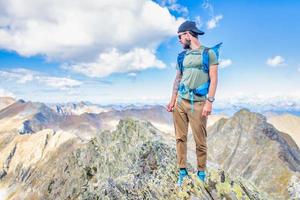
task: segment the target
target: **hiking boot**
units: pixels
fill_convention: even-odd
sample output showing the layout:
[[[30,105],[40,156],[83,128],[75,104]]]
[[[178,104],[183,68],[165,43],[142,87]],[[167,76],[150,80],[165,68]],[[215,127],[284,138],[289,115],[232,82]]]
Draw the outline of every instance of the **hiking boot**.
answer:
[[[202,181],[205,182],[205,179],[206,175],[205,171],[198,171],[197,174],[198,178]]]
[[[188,173],[186,169],[180,169],[177,183],[178,186],[182,186],[184,179],[185,178],[189,177],[188,176]]]

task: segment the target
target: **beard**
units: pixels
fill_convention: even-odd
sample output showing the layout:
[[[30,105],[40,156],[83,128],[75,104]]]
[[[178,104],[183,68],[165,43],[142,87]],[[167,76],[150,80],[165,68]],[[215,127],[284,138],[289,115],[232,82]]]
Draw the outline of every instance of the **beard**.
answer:
[[[183,44],[183,48],[186,49],[190,49],[191,41],[191,40],[186,39],[184,43]]]

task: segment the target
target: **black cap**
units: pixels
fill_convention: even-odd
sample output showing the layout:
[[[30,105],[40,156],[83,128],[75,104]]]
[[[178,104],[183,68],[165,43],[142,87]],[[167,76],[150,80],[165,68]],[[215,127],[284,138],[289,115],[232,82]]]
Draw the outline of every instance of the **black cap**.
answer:
[[[203,35],[204,33],[204,32],[200,30],[196,27],[196,23],[193,21],[186,21],[180,25],[178,29],[178,33],[188,31],[190,31],[199,35]]]

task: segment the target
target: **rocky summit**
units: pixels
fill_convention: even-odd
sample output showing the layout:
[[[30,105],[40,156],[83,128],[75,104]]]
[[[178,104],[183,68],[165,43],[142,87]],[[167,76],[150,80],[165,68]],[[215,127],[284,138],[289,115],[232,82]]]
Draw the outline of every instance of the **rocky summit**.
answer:
[[[185,180],[183,187],[179,188],[176,185],[177,173],[175,149],[162,142],[160,132],[148,122],[129,119],[120,121],[115,131],[105,131],[87,142],[81,142],[73,137],[63,140],[59,144],[55,144],[63,134],[54,132],[38,133],[31,135],[20,135],[16,137],[26,137],[26,142],[32,140],[32,152],[36,149],[44,149],[39,159],[29,161],[33,154],[23,154],[23,159],[19,160],[18,164],[13,164],[20,155],[26,143],[20,141],[10,148],[10,153],[6,154],[6,164],[7,172],[1,178],[2,187],[6,187],[8,192],[7,199],[114,199],[268,199],[267,195],[259,192],[253,184],[245,180],[231,178],[227,173],[220,169],[209,169],[207,180],[204,184],[196,178],[194,170],[189,167],[191,177]],[[44,135],[44,139],[37,139],[39,134]],[[44,144],[39,147],[38,143]]]

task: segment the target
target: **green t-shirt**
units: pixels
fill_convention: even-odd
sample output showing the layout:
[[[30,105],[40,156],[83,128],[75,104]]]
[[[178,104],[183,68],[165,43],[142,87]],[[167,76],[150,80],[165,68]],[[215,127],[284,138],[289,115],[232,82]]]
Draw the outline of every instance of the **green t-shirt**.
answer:
[[[208,81],[209,79],[208,73],[205,73],[202,69],[202,54],[204,50],[207,47],[203,46],[201,46],[197,49],[191,50],[187,50],[183,62],[183,66],[184,68],[181,81],[180,83],[185,85],[186,86],[191,89],[194,89],[198,87],[203,83]],[[213,50],[208,50],[209,56],[209,66],[213,65],[218,64],[217,56],[216,55]],[[205,101],[206,97],[202,96],[194,95],[194,101]],[[191,98],[189,93],[183,94],[178,93],[181,97],[185,99],[190,100]],[[179,70],[179,67],[177,62],[176,69]]]

